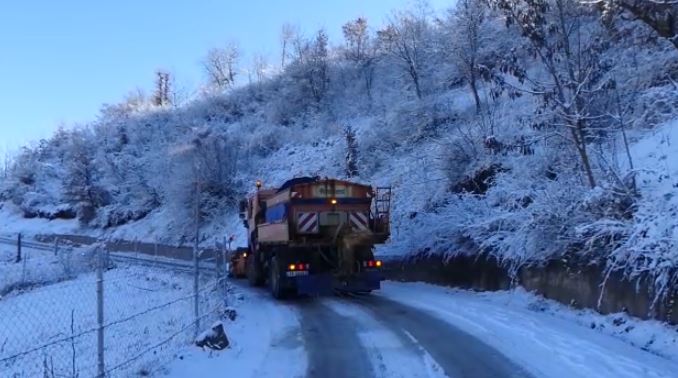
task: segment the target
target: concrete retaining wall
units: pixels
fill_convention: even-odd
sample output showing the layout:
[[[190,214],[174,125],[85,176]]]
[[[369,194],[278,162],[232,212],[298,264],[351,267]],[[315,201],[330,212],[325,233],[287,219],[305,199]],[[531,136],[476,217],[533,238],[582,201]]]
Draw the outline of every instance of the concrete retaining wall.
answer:
[[[678,325],[678,291],[674,288],[673,293],[664,300],[652,306],[653,294],[647,279],[631,282],[622,278],[620,274],[612,274],[603,286],[604,271],[602,266],[571,267],[560,261],[553,261],[541,267],[529,267],[521,269],[513,282],[509,276],[508,271],[493,258],[459,256],[446,261],[439,256],[432,256],[412,259],[391,261],[386,264],[385,273],[388,279],[403,281],[420,281],[481,291],[492,291],[509,289],[513,285],[518,285],[543,296],[577,308],[591,308],[604,314],[622,312],[644,319],[656,319]]]

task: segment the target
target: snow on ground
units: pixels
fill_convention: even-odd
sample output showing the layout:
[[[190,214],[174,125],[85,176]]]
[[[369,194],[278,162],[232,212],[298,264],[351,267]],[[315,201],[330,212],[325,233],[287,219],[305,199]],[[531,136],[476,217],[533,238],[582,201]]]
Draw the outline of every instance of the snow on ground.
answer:
[[[28,219],[23,217],[23,212],[16,206],[7,201],[0,204],[0,236],[14,236],[19,233],[29,236],[40,234],[67,234],[82,233],[77,220],[50,220],[38,218]]]
[[[653,130],[631,146],[631,152],[634,162],[634,168],[637,173],[636,180],[642,199],[636,212],[632,231],[626,244],[621,252],[629,255],[629,261],[640,260],[641,256],[646,257],[647,265],[642,267],[654,271],[663,272],[667,275],[659,278],[667,281],[671,270],[678,266],[678,224],[676,220],[678,212],[678,121],[673,121]],[[673,272],[673,279],[678,281],[678,273]],[[665,281],[664,285],[671,285]]]
[[[74,279],[21,292],[14,292],[0,299],[0,376],[27,377],[42,376],[46,371],[53,371],[56,376],[80,376],[87,377],[96,375],[96,307],[96,278],[94,273],[87,273]],[[104,275],[105,354],[107,376],[130,376],[153,371],[173,358],[174,354],[193,340],[193,276],[147,267],[126,266],[119,264],[117,268],[107,271]],[[223,295],[214,290],[214,282],[201,282],[200,306],[204,324],[212,322],[217,314],[209,311],[221,308]]]
[[[38,235],[82,235],[100,238],[108,238],[151,243],[159,243],[175,245],[180,241],[176,236],[185,233],[186,222],[179,220],[170,208],[162,207],[152,212],[146,218],[106,230],[82,227],[77,220],[50,220],[38,218],[27,219],[23,217],[21,210],[8,202],[0,204],[0,237],[6,237],[15,238],[20,233],[29,238]],[[224,216],[219,222],[215,222],[202,228],[201,232],[203,236],[202,244],[210,247],[234,235],[233,247],[246,245],[247,241],[242,222],[237,213],[231,213]]]
[[[31,242],[26,239],[22,242],[21,261],[16,263],[17,251],[16,238],[7,238],[0,236],[0,298],[15,291],[20,292],[29,290],[38,287],[74,279],[80,274],[93,271],[94,267],[94,248],[76,248],[66,243],[62,243],[56,246],[47,244]]]
[[[259,293],[253,290],[242,290],[235,286],[234,304],[238,314],[235,322],[225,322],[225,331],[232,345],[228,349],[221,351],[208,351],[193,347],[186,348],[173,363],[169,364],[163,373],[164,376],[177,378],[192,377],[206,378],[211,377],[301,377],[305,376],[308,364],[299,329],[299,322],[297,314],[293,307],[279,302],[272,301],[266,293]]]
[[[29,248],[22,248],[22,262],[16,263],[16,246],[9,244],[4,244],[0,243],[0,298],[11,290],[61,281],[70,278],[82,270],[82,263],[81,255],[70,250],[62,247],[61,254],[56,256],[51,252]]]
[[[678,329],[662,325],[656,322],[647,322],[616,315],[603,316],[589,311],[575,311],[551,301],[544,300],[523,291],[477,293],[418,283],[409,284],[386,282],[380,296],[428,311],[487,343],[538,377],[568,378],[581,377],[637,378],[642,377],[675,377],[678,370]],[[628,334],[620,330],[632,327]]]

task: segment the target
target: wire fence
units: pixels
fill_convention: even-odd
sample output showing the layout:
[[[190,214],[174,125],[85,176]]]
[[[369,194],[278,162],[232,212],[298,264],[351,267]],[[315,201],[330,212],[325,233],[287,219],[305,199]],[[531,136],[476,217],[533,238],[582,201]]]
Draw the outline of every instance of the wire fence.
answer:
[[[56,240],[52,243],[40,243],[14,236],[0,238],[0,377],[111,377],[153,374],[175,358],[177,353],[195,340],[196,334],[223,317],[227,296],[223,252],[197,262],[197,270],[192,263],[122,252],[112,252],[107,243],[95,243],[86,247]]]

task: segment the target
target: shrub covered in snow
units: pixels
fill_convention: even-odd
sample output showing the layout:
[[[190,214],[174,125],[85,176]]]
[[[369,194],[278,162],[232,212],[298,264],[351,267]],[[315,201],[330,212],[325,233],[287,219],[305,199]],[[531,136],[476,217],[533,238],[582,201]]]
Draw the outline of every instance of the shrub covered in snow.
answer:
[[[424,8],[397,13],[387,25],[357,36],[362,20],[347,23],[345,44],[334,48],[322,31],[299,40],[287,66],[279,74],[224,93],[202,95],[179,107],[157,106],[139,96],[102,109],[100,117],[84,127],[59,131],[54,137],[20,153],[2,186],[2,198],[21,206],[26,216],[67,217],[77,214],[82,226],[179,242],[191,237],[196,205],[199,219],[212,239],[236,232],[235,204],[256,178],[273,187],[296,175],[344,177],[347,171],[358,172],[356,180],[394,187],[392,242],[380,250],[384,253],[491,254],[513,269],[569,254],[626,272],[630,279],[650,275],[661,295],[676,284],[676,183],[674,138],[644,137],[647,130],[675,118],[678,100],[671,71],[678,59],[673,45],[636,20],[618,20],[614,33],[602,22],[597,8],[575,0],[561,1],[564,8],[540,6],[542,2],[491,0],[486,7],[464,1],[435,20]],[[350,149],[358,152],[357,168],[347,170],[346,127],[356,133]],[[355,47],[358,37],[365,49]],[[667,124],[666,134],[677,127]],[[563,24],[578,30],[573,34]]]

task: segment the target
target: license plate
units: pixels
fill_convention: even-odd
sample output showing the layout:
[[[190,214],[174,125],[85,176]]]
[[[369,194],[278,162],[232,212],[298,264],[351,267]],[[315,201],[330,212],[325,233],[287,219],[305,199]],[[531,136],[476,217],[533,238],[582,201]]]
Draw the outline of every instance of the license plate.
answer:
[[[289,271],[291,272],[286,272],[286,276],[289,277],[305,276],[309,275],[309,272],[307,271]]]

